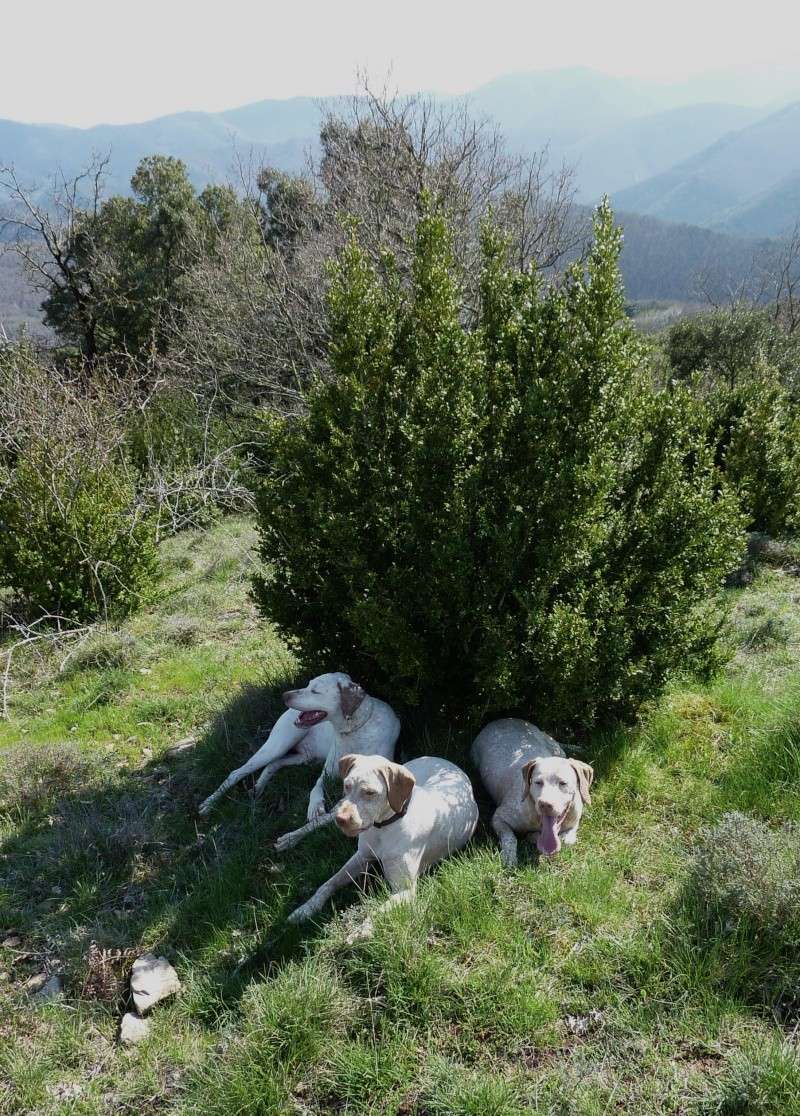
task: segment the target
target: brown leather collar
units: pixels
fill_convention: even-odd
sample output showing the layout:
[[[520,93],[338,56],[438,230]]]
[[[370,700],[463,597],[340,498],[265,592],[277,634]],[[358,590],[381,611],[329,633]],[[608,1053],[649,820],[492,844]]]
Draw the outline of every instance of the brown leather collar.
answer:
[[[410,795],[402,810],[394,814],[389,818],[381,822],[374,822],[373,827],[378,829],[386,827],[392,824],[405,816],[407,812],[410,802]]]

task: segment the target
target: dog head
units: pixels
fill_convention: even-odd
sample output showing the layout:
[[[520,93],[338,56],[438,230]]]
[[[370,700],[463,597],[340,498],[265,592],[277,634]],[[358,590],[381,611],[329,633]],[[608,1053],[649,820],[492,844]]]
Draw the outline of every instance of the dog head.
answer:
[[[530,796],[541,823],[536,845],[543,855],[552,856],[561,849],[560,831],[563,827],[570,828],[580,817],[584,805],[590,802],[590,788],[594,774],[591,766],[580,761],[558,757],[542,757],[530,761],[523,766],[523,798]]]
[[[342,757],[339,764],[339,772],[343,781],[344,795],[336,811],[335,822],[347,836],[355,837],[379,821],[397,813],[401,813],[407,805],[415,784],[414,775],[405,767],[379,756],[366,756],[349,754]]]
[[[321,675],[311,680],[305,688],[288,691],[283,694],[283,699],[288,708],[296,710],[300,713],[295,723],[300,727],[310,728],[329,717],[337,728],[345,727],[363,701],[366,695],[361,686],[353,682],[349,675],[341,672],[334,672]]]

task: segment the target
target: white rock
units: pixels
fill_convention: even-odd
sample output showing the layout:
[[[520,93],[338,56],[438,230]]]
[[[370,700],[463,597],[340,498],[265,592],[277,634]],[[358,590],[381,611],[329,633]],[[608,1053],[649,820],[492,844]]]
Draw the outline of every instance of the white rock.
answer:
[[[152,954],[144,954],[133,963],[130,983],[136,1009],[142,1015],[146,1014],[156,1003],[178,992],[180,988],[180,982],[175,970],[164,957],[156,957]]]
[[[123,1016],[120,1025],[119,1039],[121,1043],[128,1045],[134,1045],[140,1042],[147,1037],[150,1027],[149,1021],[129,1012]]]

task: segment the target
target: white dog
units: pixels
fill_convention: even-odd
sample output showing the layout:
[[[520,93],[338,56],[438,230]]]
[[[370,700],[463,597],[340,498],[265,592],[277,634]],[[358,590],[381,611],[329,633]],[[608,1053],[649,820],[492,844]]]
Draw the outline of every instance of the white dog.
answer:
[[[460,768],[442,758],[423,757],[402,766],[377,756],[347,755],[340,760],[340,774],[344,782],[344,797],[335,811],[335,821],[344,833],[358,839],[358,850],[335,875],[320,887],[312,897],[288,917],[294,923],[313,917],[337,890],[358,879],[370,862],[378,860],[393,894],[380,911],[414,898],[419,874],[467,843],[473,835],[478,819],[478,811],[469,778]],[[368,919],[358,936],[371,933],[371,924]]]
[[[553,738],[526,721],[515,719],[502,719],[487,725],[477,736],[472,747],[472,759],[497,807],[492,819],[492,825],[500,840],[502,862],[509,868],[517,863],[517,833],[536,833],[538,851],[547,857],[556,854],[563,844],[574,845],[584,805],[590,802],[589,790],[594,774],[591,766],[578,760],[567,759],[562,748]]]
[[[265,744],[243,765],[232,772],[215,792],[199,806],[200,815],[207,815],[221,796],[248,775],[261,771],[254,790],[260,795],[269,779],[282,767],[321,762],[324,768],[311,792],[308,810],[308,821],[325,814],[324,781],[326,776],[336,776],[340,758],[345,753],[376,754],[391,760],[401,725],[394,711],[385,702],[370,696],[346,674],[338,672],[321,675],[311,680],[305,688],[284,692],[283,699],[288,708],[276,722]]]

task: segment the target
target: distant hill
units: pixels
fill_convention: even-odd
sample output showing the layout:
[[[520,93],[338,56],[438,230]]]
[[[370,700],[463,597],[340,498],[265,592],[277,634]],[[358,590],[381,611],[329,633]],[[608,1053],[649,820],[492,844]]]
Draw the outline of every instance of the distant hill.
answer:
[[[132,174],[143,156],[158,153],[176,156],[185,162],[196,186],[236,178],[236,154],[247,160],[253,154],[258,164],[271,163],[289,171],[302,168],[306,147],[316,139],[320,113],[316,101],[306,98],[288,101],[265,101],[225,113],[186,112],[138,124],[112,126],[106,125],[83,129],[52,125],[28,125],[0,119],[0,164],[13,164],[22,181],[44,185],[57,170],[71,177],[85,167],[94,153],[111,156],[106,185],[108,193],[127,193]]]
[[[657,299],[693,302],[702,297],[698,289],[698,277],[704,273],[710,294],[723,300],[751,274],[754,256],[764,249],[769,242],[761,239],[739,237],[685,224],[665,222],[631,213],[617,212],[616,219],[622,225],[624,235],[621,268],[627,299],[634,301]]]
[[[800,207],[797,203],[798,179],[800,175],[800,104],[799,100],[739,130],[732,131],[700,152],[640,184],[615,192],[613,200],[617,208],[668,220],[681,221],[745,235],[783,236],[800,216]]]
[[[735,133],[769,114],[768,97],[792,86],[788,76],[763,75],[756,84],[733,80],[730,75],[706,75],[688,82],[668,83],[614,77],[581,67],[540,72],[505,75],[467,94],[477,113],[494,116],[515,148],[529,153],[549,145],[552,162],[576,165],[579,200],[591,203],[604,193],[643,188],[654,178],[700,153],[730,133]],[[56,125],[31,125],[0,119],[0,163],[13,163],[22,180],[43,184],[58,169],[71,176],[85,166],[93,153],[112,153],[107,187],[112,193],[125,191],[137,163],[147,154],[166,153],[185,160],[195,185],[235,177],[237,158],[298,170],[318,135],[321,110],[333,101],[299,97],[286,100],[265,100],[218,113],[185,112],[135,124],[98,126],[84,129]],[[765,189],[798,167],[788,167],[758,189]],[[687,212],[651,214],[698,221]],[[623,198],[624,208],[650,212],[627,197]],[[642,206],[657,204],[647,195]],[[746,199],[737,197],[730,203],[736,206]],[[795,84],[800,91],[800,69]]]
[[[474,90],[469,96],[475,111],[495,117],[513,146],[528,153],[549,146],[551,163],[575,166],[578,202],[592,203],[609,191],[626,228],[622,263],[629,299],[694,299],[696,272],[714,268],[722,283],[733,285],[747,273],[758,239],[783,235],[800,215],[800,74],[769,69],[750,76],[726,72],[670,83],[611,77],[581,67],[542,72],[505,75]],[[43,187],[57,170],[71,176],[86,166],[93,152],[111,155],[107,193],[127,192],[134,169],[143,156],[159,152],[183,159],[196,186],[238,178],[237,160],[297,171],[317,141],[321,114],[331,101],[300,97],[287,100],[265,100],[218,113],[185,112],[135,124],[83,129],[0,120],[0,164],[13,163],[22,182]],[[38,299],[23,291],[21,274],[7,258],[0,262],[0,321],[8,328],[38,319]]]
[[[642,182],[671,168],[674,164],[700,152],[728,132],[742,128],[764,115],[764,110],[739,105],[723,104],[696,104],[672,109],[629,120],[566,147],[561,155],[567,163],[576,167],[581,201],[592,201],[607,193],[613,193]]]

